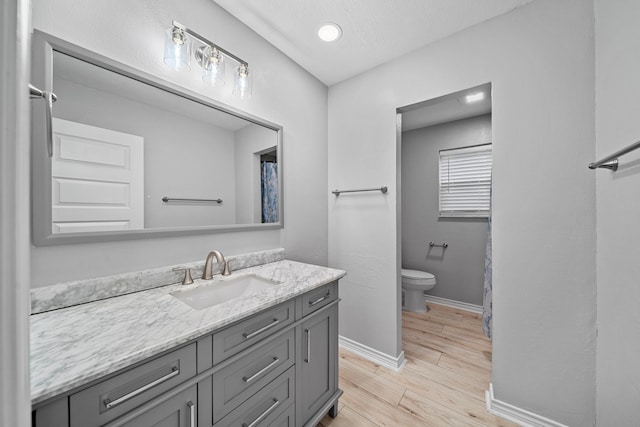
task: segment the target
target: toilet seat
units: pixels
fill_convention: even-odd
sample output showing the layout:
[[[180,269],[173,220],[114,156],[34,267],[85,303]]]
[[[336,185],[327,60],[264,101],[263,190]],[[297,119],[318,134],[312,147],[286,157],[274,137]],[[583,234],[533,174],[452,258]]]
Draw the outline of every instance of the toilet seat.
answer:
[[[423,271],[408,269],[401,269],[401,273],[403,281],[408,284],[423,285],[436,285],[435,277],[433,274]]]

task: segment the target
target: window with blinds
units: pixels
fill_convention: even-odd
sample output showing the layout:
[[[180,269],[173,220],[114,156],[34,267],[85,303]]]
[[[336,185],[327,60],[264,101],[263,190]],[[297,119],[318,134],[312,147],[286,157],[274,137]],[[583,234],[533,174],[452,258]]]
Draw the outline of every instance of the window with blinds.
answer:
[[[455,149],[443,150],[439,151],[439,209],[441,217],[488,217],[490,206],[490,199],[492,163],[492,144],[474,146]]]

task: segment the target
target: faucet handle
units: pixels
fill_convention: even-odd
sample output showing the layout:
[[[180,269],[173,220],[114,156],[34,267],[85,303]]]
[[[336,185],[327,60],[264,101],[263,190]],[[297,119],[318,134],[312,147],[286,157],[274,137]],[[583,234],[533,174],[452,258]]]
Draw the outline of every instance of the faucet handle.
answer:
[[[185,273],[184,277],[182,281],[182,285],[186,285],[194,283],[191,275],[190,268],[186,267],[177,267],[172,269],[174,270],[172,271],[184,271]]]
[[[221,274],[224,276],[230,275],[232,271],[230,266],[229,261],[225,260],[223,266],[223,270]]]

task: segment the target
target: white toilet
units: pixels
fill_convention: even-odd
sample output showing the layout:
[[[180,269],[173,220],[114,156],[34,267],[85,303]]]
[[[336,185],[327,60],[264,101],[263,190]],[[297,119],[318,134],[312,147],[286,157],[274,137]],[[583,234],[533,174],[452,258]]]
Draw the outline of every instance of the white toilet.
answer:
[[[426,312],[428,309],[425,303],[424,292],[433,288],[436,284],[435,276],[433,274],[423,271],[407,269],[401,269],[402,281],[402,288],[403,294],[402,298],[404,310],[415,312]]]

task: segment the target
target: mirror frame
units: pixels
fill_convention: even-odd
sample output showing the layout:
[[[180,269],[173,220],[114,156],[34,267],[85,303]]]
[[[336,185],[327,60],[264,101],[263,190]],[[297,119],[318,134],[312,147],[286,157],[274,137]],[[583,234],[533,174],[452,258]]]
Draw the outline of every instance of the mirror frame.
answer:
[[[238,224],[146,229],[121,231],[56,234],[52,233],[52,196],[51,161],[47,154],[46,141],[46,123],[40,118],[45,118],[44,100],[33,100],[31,107],[31,196],[32,204],[31,209],[32,241],[35,246],[47,246],[54,245],[184,236],[204,234],[281,229],[284,225],[284,191],[282,167],[278,169],[278,195],[279,222],[266,224]],[[283,127],[214,100],[195,92],[111,59],[38,30],[34,30],[32,42],[32,72],[31,81],[37,87],[47,91],[52,91],[53,83],[53,52],[57,51],[105,69],[203,105],[275,131],[277,135],[277,155],[280,164],[283,157]]]

